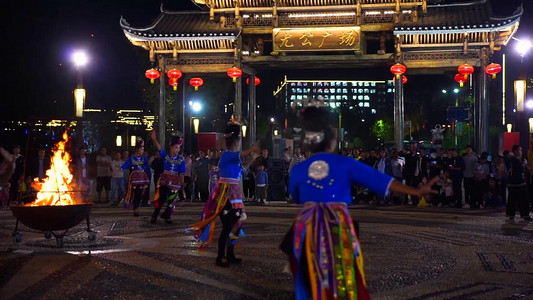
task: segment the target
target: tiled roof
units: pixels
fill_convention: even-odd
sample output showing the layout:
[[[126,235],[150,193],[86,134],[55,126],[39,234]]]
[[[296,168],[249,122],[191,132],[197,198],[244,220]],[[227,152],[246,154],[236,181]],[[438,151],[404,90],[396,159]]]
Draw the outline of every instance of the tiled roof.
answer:
[[[153,24],[143,28],[130,26],[124,18],[121,18],[120,24],[124,31],[131,35],[133,35],[140,39],[151,40],[188,40],[192,39],[199,40],[234,40],[240,33],[239,29],[232,27],[222,27],[219,22],[210,21],[208,11],[184,11],[178,12],[166,11],[161,7],[161,12]]]
[[[441,5],[427,5],[427,14],[421,14],[416,22],[407,21],[396,24],[394,30],[394,34],[405,33],[426,33],[429,31],[463,32],[474,31],[497,31],[500,29],[508,27],[519,21],[523,11],[521,6],[512,16],[502,17],[494,17],[491,7],[490,2],[486,0],[479,0],[466,3],[461,3]]]

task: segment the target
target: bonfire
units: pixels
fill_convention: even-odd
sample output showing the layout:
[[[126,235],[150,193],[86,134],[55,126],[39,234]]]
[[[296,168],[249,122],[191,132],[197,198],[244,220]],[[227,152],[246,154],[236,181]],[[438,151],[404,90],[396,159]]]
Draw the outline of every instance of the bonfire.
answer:
[[[52,156],[50,164],[50,169],[46,171],[46,176],[42,182],[36,177],[32,183],[32,187],[38,192],[35,200],[25,206],[44,206],[67,205],[76,205],[77,203],[73,193],[76,189],[75,185],[73,182],[73,176],[69,169],[69,164],[71,160],[69,153],[65,151],[65,147],[68,141],[68,136],[66,130],[63,134],[63,141],[60,141],[56,146],[55,150],[52,150]]]

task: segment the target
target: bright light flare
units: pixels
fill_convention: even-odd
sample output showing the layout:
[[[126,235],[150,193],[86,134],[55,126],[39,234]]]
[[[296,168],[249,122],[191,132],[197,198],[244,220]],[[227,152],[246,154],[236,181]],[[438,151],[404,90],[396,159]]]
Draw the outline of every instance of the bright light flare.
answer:
[[[533,48],[533,45],[531,41],[527,40],[518,40],[517,38],[517,43],[515,48],[516,50],[522,57],[525,56],[530,49]]]
[[[80,67],[86,65],[88,61],[88,58],[85,52],[81,51],[77,51],[73,53],[72,58],[73,62],[75,63],[77,67]]]
[[[194,112],[198,112],[201,111],[202,107],[201,103],[197,102],[193,102],[191,105],[191,107]]]

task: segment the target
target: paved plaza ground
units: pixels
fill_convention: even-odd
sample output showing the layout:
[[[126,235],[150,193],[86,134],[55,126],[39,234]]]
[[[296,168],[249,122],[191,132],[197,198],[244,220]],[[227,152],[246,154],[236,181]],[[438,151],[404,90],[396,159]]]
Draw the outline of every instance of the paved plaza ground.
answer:
[[[96,203],[90,216],[91,228],[97,232],[96,240],[88,240],[85,222],[69,230],[63,241],[63,247],[59,248],[54,238],[46,239],[43,233],[20,225],[21,241],[17,244],[12,237],[16,221],[9,209],[0,210],[0,299],[293,299],[292,277],[283,271],[286,261],[278,246],[300,206],[273,202],[266,205],[249,204],[245,230],[246,236],[237,248],[236,253],[244,261],[227,269],[215,266],[216,249],[214,245],[203,252],[196,251],[197,243],[191,235],[185,234],[185,228],[199,219],[203,204],[186,202],[174,212],[172,225],[166,224],[160,220],[154,225],[150,224],[151,207],[142,208],[140,217],[133,217],[131,211]],[[359,205],[350,207],[351,214],[360,222],[360,238],[364,253],[368,287],[373,299],[533,299],[533,222],[507,222],[502,211],[441,208],[379,207]]]

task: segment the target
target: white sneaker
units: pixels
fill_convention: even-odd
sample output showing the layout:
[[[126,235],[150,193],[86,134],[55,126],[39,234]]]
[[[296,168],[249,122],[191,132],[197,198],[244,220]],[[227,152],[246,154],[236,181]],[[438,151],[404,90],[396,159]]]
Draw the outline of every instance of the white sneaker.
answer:
[[[266,199],[263,199],[263,204],[267,204],[267,203]]]
[[[468,209],[470,208],[470,205],[468,204],[466,204],[462,207]]]

